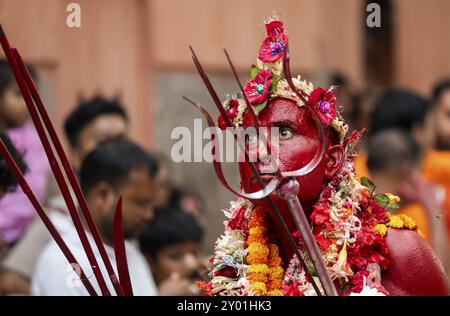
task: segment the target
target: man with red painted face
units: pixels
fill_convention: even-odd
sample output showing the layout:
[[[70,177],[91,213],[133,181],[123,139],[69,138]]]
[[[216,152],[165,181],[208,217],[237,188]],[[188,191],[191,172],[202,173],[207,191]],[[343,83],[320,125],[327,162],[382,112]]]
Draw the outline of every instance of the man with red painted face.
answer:
[[[450,287],[442,266],[421,234],[412,218],[402,215],[391,215],[389,210],[398,207],[399,198],[388,193],[384,194],[377,192],[373,183],[368,178],[358,179],[354,171],[353,160],[355,156],[353,146],[360,134],[355,132],[346,138],[347,126],[337,111],[334,87],[327,90],[319,88],[313,89],[312,84],[294,77],[291,84],[306,98],[300,99],[285,79],[281,79],[283,52],[288,42],[282,22],[277,16],[266,22],[267,37],[262,44],[257,65],[252,68],[252,78],[245,87],[244,92],[253,109],[248,108],[242,97],[227,101],[227,115],[235,126],[254,127],[250,111],[255,110],[261,127],[278,128],[279,136],[277,143],[271,145],[271,153],[276,159],[280,172],[294,171],[305,167],[320,150],[322,142],[317,124],[321,124],[324,131],[325,152],[317,166],[308,174],[296,177],[300,187],[298,198],[311,225],[314,237],[321,251],[322,258],[339,295],[450,295]],[[199,285],[209,295],[317,295],[308,276],[302,268],[267,199],[253,200],[237,198],[225,213],[228,219],[225,223],[225,232],[216,242],[211,281]],[[305,248],[285,200],[275,191],[271,195],[283,219],[302,253]],[[248,163],[243,161],[239,166],[242,190],[247,194],[262,189]],[[264,173],[270,162],[259,155],[255,165],[265,183],[269,183],[274,176]],[[250,157],[258,156],[260,146],[254,146],[255,153],[249,152]],[[224,127],[224,118],[219,116],[219,126]],[[319,280],[312,273],[314,281],[320,286]],[[306,255],[307,266],[313,266]]]

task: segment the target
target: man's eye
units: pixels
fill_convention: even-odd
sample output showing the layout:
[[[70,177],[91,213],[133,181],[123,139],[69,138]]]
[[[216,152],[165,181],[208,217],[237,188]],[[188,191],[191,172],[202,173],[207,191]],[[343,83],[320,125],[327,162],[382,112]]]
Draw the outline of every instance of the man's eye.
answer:
[[[280,139],[284,140],[291,139],[293,137],[294,133],[291,128],[287,127],[281,127],[279,133]]]
[[[169,254],[170,259],[174,261],[180,261],[183,257],[183,255],[179,253],[171,253],[173,254]]]

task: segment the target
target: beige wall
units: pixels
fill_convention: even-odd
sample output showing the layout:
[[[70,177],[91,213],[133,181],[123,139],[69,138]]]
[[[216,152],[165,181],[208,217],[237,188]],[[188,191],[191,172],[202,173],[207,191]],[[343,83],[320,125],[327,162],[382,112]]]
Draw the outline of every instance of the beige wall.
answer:
[[[50,101],[49,107],[60,132],[63,119],[75,104],[79,95],[89,97],[96,93],[102,93],[109,96],[121,95],[132,120],[132,136],[141,143],[149,147],[152,139],[151,118],[151,85],[150,52],[148,48],[148,1],[140,0],[77,0],[81,7],[81,19],[82,27],[70,29],[66,25],[66,5],[73,1],[55,0],[0,0],[0,19],[12,43],[17,46],[26,60],[37,65],[40,71],[45,73],[51,87],[51,91],[46,99]]]
[[[395,8],[397,16],[396,21],[396,34],[395,39],[396,55],[395,64],[396,62],[395,82],[400,85],[415,89],[425,94],[428,94],[432,85],[443,76],[450,76],[450,21],[449,17],[450,9],[450,1],[444,0],[395,0]]]
[[[365,16],[362,0],[73,0],[82,6],[82,29],[70,29],[66,27],[66,6],[71,0],[0,0],[0,19],[11,41],[18,46],[26,60],[36,63],[44,77],[44,93],[59,131],[63,119],[75,103],[78,94],[89,96],[99,91],[108,95],[121,94],[132,119],[132,136],[147,147],[153,147],[169,155],[171,146],[170,133],[173,127],[181,125],[191,126],[193,118],[201,117],[196,111],[181,101],[181,95],[186,94],[206,104],[211,101],[194,70],[188,49],[189,44],[193,45],[217,86],[220,95],[235,91],[236,87],[230,77],[222,47],[227,47],[235,63],[243,74],[247,74],[250,65],[255,62],[259,45],[265,36],[262,19],[276,10],[285,17],[290,38],[293,70],[313,79],[321,79],[330,71],[338,70],[346,74],[357,88],[365,85],[363,35]],[[450,11],[450,0],[392,0],[395,8],[395,22],[394,83],[426,92],[437,78],[450,73],[450,20],[447,16]],[[206,243],[211,249],[213,240],[220,231],[223,218],[218,210],[226,206],[226,202],[231,196],[215,177],[209,164],[186,164],[173,165],[177,180],[200,190],[206,200],[208,211],[206,217],[210,228]],[[230,172],[231,177],[236,180],[238,174]]]
[[[204,64],[210,69],[221,71],[228,70],[222,47],[227,48],[237,66],[246,73],[256,59],[259,46],[265,35],[263,18],[268,16],[276,9],[286,20],[289,37],[293,69],[305,73],[311,73],[327,69],[343,71],[356,83],[362,82],[362,57],[360,53],[362,48],[360,17],[362,12],[360,0],[295,0],[245,0],[212,0],[208,1],[202,0],[179,1],[175,0],[152,0],[151,7],[153,26],[154,59],[157,69],[193,69],[188,48],[189,43],[193,46]]]

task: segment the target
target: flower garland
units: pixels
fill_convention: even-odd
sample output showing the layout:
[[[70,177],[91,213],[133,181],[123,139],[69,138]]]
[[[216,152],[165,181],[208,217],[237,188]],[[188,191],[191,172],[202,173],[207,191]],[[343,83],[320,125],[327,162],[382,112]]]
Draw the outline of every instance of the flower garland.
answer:
[[[388,210],[398,207],[399,198],[390,194],[374,194],[375,186],[367,178],[357,179],[354,171],[352,158],[348,158],[339,173],[328,183],[324,186],[318,201],[314,205],[310,218],[314,236],[322,252],[324,262],[340,295],[370,294],[383,295],[389,294],[380,283],[381,272],[389,266],[388,251],[385,238],[389,227],[399,229],[408,229],[420,233],[414,220],[405,215],[391,215]],[[232,203],[230,209],[224,213],[229,220],[225,222],[226,230],[217,242],[210,282],[200,283],[199,287],[208,295],[303,295],[307,296],[316,294],[311,284],[295,256],[290,261],[285,269],[265,210],[259,207],[255,207],[247,200],[240,198]],[[299,246],[302,251],[301,241],[298,232],[293,236],[299,239]],[[306,264],[312,268],[312,264],[306,256]],[[313,273],[316,283],[320,286],[317,277]]]
[[[281,285],[284,273],[278,245],[269,242],[268,225],[266,212],[260,208],[256,208],[251,215],[248,224],[249,229],[248,240],[248,250],[247,263],[250,264],[248,279],[250,283],[250,287],[251,291],[254,295],[263,296],[267,295],[272,296],[277,296],[281,295]]]

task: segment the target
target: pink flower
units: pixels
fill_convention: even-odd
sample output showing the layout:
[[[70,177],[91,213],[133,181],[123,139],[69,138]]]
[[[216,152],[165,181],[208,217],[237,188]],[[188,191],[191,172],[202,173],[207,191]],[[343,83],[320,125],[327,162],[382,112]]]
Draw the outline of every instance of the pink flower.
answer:
[[[333,92],[333,87],[328,90],[325,90],[319,87],[314,90],[310,95],[308,100],[307,105],[311,107],[319,118],[322,124],[327,125],[331,124],[331,123],[337,115],[336,110],[336,98]]]
[[[265,39],[261,45],[259,53],[259,59],[265,63],[273,63],[279,60],[283,56],[287,43],[287,35],[283,33],[279,34],[273,30],[271,34],[278,34],[274,36],[269,36]]]
[[[280,59],[283,55],[286,47],[288,38],[284,31],[284,26],[282,21],[278,20],[274,20],[264,25],[266,26],[267,36],[261,45],[259,55],[259,59],[265,63],[273,63]]]
[[[233,99],[231,99],[228,104],[227,114],[228,118],[232,121],[234,120],[238,113],[238,108],[239,104],[237,100]],[[223,116],[221,114],[218,118],[218,125],[220,129],[225,130],[227,126],[226,122]]]
[[[284,33],[284,26],[282,21],[279,20],[275,20],[265,24],[267,32],[267,36],[270,37],[275,37],[280,35]]]
[[[246,85],[244,89],[245,94],[252,105],[256,105],[264,103],[268,98],[268,94],[272,80],[272,76],[271,72],[267,70],[263,70],[258,73],[254,79],[249,81]]]

